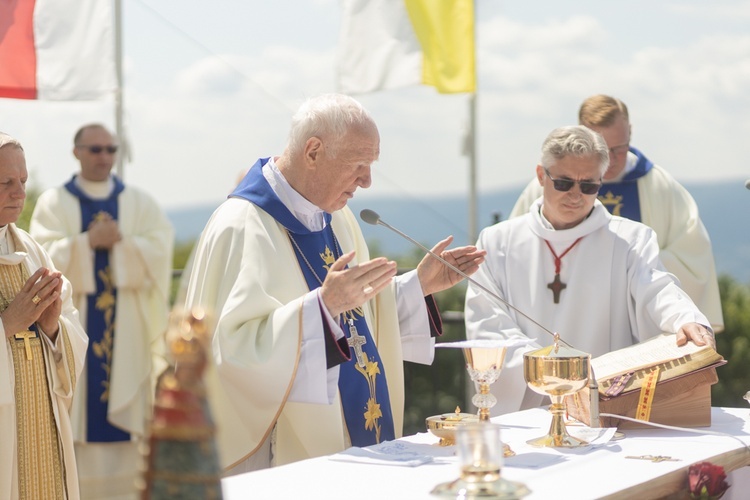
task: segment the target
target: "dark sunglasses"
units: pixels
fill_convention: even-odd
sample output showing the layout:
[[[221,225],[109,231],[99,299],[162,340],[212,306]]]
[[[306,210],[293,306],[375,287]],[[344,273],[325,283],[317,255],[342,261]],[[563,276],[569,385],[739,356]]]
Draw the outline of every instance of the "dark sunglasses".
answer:
[[[579,185],[580,190],[583,194],[590,195],[597,194],[603,183],[598,183],[587,181],[576,181],[569,179],[556,179],[551,176],[547,168],[544,168],[544,171],[549,178],[553,183],[554,189],[558,191],[565,192],[569,191],[576,183]]]
[[[107,146],[95,145],[78,145],[75,147],[86,149],[93,154],[98,154],[105,151],[109,154],[114,154],[117,152],[118,146],[112,145]]]

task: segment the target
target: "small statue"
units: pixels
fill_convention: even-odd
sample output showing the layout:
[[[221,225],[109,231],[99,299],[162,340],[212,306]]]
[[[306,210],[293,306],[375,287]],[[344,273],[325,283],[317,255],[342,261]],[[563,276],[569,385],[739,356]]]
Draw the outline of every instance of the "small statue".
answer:
[[[210,414],[203,377],[207,363],[210,341],[203,312],[195,310],[188,314],[173,311],[166,337],[170,365],[160,376],[157,383],[153,415],[151,423],[142,488],[142,500],[174,499],[222,499],[221,472],[215,440],[216,429]]]

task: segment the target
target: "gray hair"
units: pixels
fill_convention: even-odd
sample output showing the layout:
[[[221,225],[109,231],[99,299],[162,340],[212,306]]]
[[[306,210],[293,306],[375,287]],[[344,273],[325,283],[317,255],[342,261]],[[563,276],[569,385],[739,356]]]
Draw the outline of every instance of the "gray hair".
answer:
[[[356,127],[375,126],[374,121],[368,112],[359,102],[347,95],[330,93],[311,98],[304,102],[293,116],[289,134],[287,148],[292,155],[301,153],[308,139],[315,137],[322,139],[329,139],[326,144],[329,154],[335,158],[341,140],[351,128]]]
[[[23,151],[23,148],[18,140],[7,134],[0,131],[0,148],[10,145],[14,146]]]
[[[603,177],[609,165],[609,149],[603,137],[598,133],[582,125],[560,127],[549,133],[542,146],[541,165],[545,168],[551,167],[556,161],[569,156],[579,157],[588,157],[593,156],[598,157],[600,166],[600,173]]]

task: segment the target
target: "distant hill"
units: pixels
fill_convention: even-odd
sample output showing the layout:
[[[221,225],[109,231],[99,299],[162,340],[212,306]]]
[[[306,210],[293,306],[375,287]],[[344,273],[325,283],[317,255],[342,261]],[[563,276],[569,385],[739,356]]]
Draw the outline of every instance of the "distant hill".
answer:
[[[750,283],[750,192],[744,186],[744,180],[711,183],[684,184],[698,204],[702,219],[711,237],[718,272],[727,274],[744,283]],[[467,218],[468,208],[464,193],[449,197],[409,199],[392,197],[355,199],[349,203],[356,215],[365,207],[376,211],[382,219],[428,247],[449,234],[453,234],[457,245],[468,244]],[[183,242],[196,239],[212,213],[220,202],[213,205],[205,205],[168,211],[168,216],[175,227],[177,240]],[[496,217],[500,219],[507,218],[522,187],[481,194],[477,208],[479,228],[492,224]],[[384,227],[363,224],[362,228],[367,241],[377,247],[384,255],[397,256],[412,252],[413,245]]]

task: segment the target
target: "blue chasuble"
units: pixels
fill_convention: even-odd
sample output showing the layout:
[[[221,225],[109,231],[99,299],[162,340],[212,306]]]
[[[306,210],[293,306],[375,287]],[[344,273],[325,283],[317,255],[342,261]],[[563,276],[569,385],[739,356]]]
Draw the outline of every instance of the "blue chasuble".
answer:
[[[636,221],[641,222],[641,213],[639,200],[638,179],[647,174],[653,167],[653,163],[649,160],[638,150],[631,147],[630,152],[634,153],[638,159],[634,169],[629,172],[623,179],[617,182],[608,183],[604,183],[601,188],[598,197],[599,201],[603,204],[612,215],[619,216]]]
[[[109,396],[109,383],[114,342],[114,336],[116,293],[109,264],[109,250],[95,249],[94,257],[96,292],[87,295],[87,307],[86,328],[89,339],[86,363],[87,377],[87,442],[103,442],[130,441],[130,434],[110,424],[107,419]],[[64,187],[79,200],[81,212],[81,232],[86,231],[91,222],[107,214],[115,221],[118,217],[118,196],[124,189],[123,183],[114,176],[114,188],[108,199],[95,200],[90,198],[75,184],[75,175]]]
[[[341,364],[338,384],[346,425],[352,445],[362,447],[395,439],[393,419],[383,364],[360,307],[342,314],[342,326],[353,354],[348,361]],[[295,252],[300,267],[310,290],[319,289],[332,263],[343,254],[330,224],[332,216],[325,212],[326,227],[320,231],[311,231],[299,222],[275,194],[262,173],[262,167],[269,159],[259,159],[230,196],[244,199],[263,209],[285,228]]]

